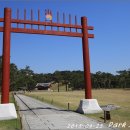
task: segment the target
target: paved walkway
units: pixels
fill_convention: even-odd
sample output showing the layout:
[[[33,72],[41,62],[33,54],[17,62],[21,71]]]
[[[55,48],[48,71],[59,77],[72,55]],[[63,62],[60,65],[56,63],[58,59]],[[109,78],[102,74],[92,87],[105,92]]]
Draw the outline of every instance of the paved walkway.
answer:
[[[62,110],[58,108],[48,104],[26,96],[22,95],[18,95],[18,98],[16,95],[15,98],[20,109],[20,113],[22,117],[23,129],[24,130],[64,130],[68,129],[72,130],[73,129],[82,130],[86,129],[87,130],[116,130],[112,128],[109,128],[104,124],[95,120],[89,118],[83,115],[73,112]]]

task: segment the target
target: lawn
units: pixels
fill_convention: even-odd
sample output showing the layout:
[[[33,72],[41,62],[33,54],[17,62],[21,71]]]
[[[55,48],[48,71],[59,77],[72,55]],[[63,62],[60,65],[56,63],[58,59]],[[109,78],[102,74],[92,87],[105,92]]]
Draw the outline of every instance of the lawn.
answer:
[[[18,114],[18,119],[7,120],[1,121],[0,122],[0,130],[21,130],[21,127],[19,115]],[[10,94],[10,103],[15,103],[15,102],[14,98],[12,94]],[[17,107],[15,104],[16,108],[17,110]]]
[[[118,110],[115,110],[111,112],[111,118],[113,118],[109,121],[106,122],[108,123],[111,121],[115,123],[117,123],[121,122],[121,123],[125,122],[127,123],[127,127],[122,129],[125,130],[130,130],[130,128],[128,129],[129,124],[130,126],[130,90],[114,89],[108,89],[104,90],[93,90],[93,98],[97,99],[100,105],[114,104],[119,106],[122,107]],[[27,93],[25,94],[28,95],[32,97],[34,97],[40,100],[50,103],[59,107],[61,107],[67,109],[67,105],[69,101],[70,104],[70,109],[72,110],[76,110],[79,104],[80,100],[84,98],[84,91],[80,91],[58,92],[36,91],[38,92],[33,91],[35,92]],[[86,115],[86,116],[97,119],[97,120],[104,121],[99,117],[103,117],[103,113],[99,114],[90,114]]]

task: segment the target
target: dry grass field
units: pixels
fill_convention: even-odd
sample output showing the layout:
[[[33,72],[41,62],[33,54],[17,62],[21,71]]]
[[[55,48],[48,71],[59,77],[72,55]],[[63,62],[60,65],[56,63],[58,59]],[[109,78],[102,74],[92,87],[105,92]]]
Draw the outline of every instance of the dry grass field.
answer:
[[[130,126],[130,90],[114,89],[106,89],[104,90],[93,90],[93,98],[97,99],[100,105],[114,104],[120,106],[121,108],[117,110],[111,111],[111,118],[113,118],[109,121],[106,122],[108,123],[111,121],[115,123],[121,123],[126,122],[127,124],[125,128],[120,128],[123,130],[130,130],[130,128],[127,127]],[[70,109],[72,110],[76,110],[79,104],[80,100],[84,98],[84,91],[78,91],[60,92],[54,92],[40,91],[36,91],[38,92],[25,93],[28,95],[32,97],[34,97],[40,100],[50,103],[59,107],[61,107],[67,109],[67,103],[70,102]],[[103,117],[103,113],[99,113],[101,114],[92,114],[86,115],[86,116],[97,119],[97,120],[104,121],[99,117]]]

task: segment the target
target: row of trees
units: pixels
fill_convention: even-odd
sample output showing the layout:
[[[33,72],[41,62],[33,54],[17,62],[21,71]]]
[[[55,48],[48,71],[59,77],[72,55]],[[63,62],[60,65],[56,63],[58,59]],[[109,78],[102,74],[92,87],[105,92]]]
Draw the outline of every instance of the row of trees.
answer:
[[[112,88],[130,88],[130,69],[127,70],[117,71],[117,73],[118,74],[114,75],[110,73],[100,72],[100,71],[94,74],[92,74],[92,83],[94,88],[109,88],[107,89]]]
[[[16,65],[14,64],[10,64],[10,78],[11,76],[10,85],[10,89],[13,90],[17,90],[21,88],[23,89],[27,89],[31,90],[35,88],[36,83],[43,83],[48,82],[57,83],[58,85],[58,89],[60,86],[60,84],[64,84],[66,87],[66,91],[70,88],[74,90],[84,89],[84,78],[83,71],[55,71],[54,73],[42,74],[44,73],[38,74],[33,72],[33,70],[31,70],[29,66],[27,66],[23,69],[18,69]],[[130,69],[127,70],[119,71],[118,70],[116,75],[114,75],[110,73],[100,72],[100,71],[94,74],[91,74],[92,80],[92,84],[93,88],[97,89],[104,88],[108,88],[106,89],[113,88],[130,88]],[[2,73],[2,57],[0,57],[0,85],[1,87]]]

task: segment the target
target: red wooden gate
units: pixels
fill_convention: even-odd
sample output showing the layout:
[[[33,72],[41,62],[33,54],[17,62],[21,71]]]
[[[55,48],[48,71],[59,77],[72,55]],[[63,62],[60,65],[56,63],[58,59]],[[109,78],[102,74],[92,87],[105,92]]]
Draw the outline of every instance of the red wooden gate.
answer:
[[[19,19],[19,10],[17,10],[17,17],[16,19],[12,19],[11,14],[11,9],[9,8],[5,8],[4,11],[4,18],[0,18],[0,22],[3,22],[5,26],[1,27],[0,28],[0,32],[3,32],[3,43],[2,70],[2,94],[1,103],[9,103],[9,96],[10,76],[10,36],[11,32],[18,33],[38,34],[49,35],[67,36],[72,37],[78,37],[82,38],[83,53],[84,69],[85,90],[85,97],[86,99],[90,99],[92,98],[91,89],[91,79],[90,68],[89,53],[88,38],[94,38],[94,35],[88,33],[88,30],[93,30],[93,27],[87,25],[87,18],[85,17],[81,17],[81,25],[78,25],[77,22],[77,18],[75,15],[75,24],[72,24],[71,21],[71,15],[69,15],[69,24],[66,24],[65,18],[65,14],[63,12],[63,21],[61,24],[59,17],[59,12],[57,12],[57,22],[53,22],[52,20],[47,21],[45,20],[44,22],[40,20],[40,10],[38,10],[38,20],[34,20],[33,17],[33,10],[31,10],[31,20],[27,20],[26,17],[26,10],[24,10],[24,19]],[[45,13],[50,15],[52,15],[52,13],[50,10],[46,10]],[[18,25],[15,27],[12,27],[13,22],[14,23]],[[34,30],[33,25],[37,25],[38,26],[37,30],[36,27]],[[26,25],[31,25],[31,28],[26,28]],[[24,24],[24,26],[23,28],[19,26],[20,24]],[[40,29],[40,26],[44,26],[44,29]],[[54,27],[58,28],[55,30],[52,28]],[[63,31],[60,30],[60,28],[63,28]],[[47,27],[49,27],[52,29],[47,29]],[[77,31],[80,30],[81,30],[81,32]],[[74,30],[76,31],[72,31],[72,29]],[[67,32],[66,30],[67,28]],[[68,30],[69,28],[69,32]]]

